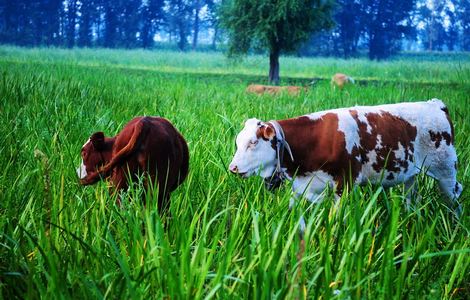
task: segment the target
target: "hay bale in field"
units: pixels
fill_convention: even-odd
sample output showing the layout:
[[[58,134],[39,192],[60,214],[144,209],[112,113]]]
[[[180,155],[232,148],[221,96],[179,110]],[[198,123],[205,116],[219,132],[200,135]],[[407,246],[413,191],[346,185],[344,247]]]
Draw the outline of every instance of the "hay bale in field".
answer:
[[[332,77],[331,81],[331,85],[333,88],[338,87],[341,91],[346,85],[350,84],[354,84],[355,82],[353,78],[345,74],[341,73],[337,73]]]
[[[273,86],[267,85],[251,84],[246,88],[246,92],[250,93],[254,93],[260,95],[267,93],[268,94],[275,95],[280,94],[284,92],[286,92],[290,95],[295,96],[299,95],[302,90],[307,91],[308,89],[307,87],[293,86]]]

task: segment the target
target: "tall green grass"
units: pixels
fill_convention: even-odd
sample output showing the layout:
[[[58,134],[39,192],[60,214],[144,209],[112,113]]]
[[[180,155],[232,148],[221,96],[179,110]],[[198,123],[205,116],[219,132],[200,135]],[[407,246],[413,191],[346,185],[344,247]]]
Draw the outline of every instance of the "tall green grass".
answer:
[[[388,79],[386,83],[351,87],[344,93],[333,92],[327,82],[321,82],[301,97],[259,97],[246,94],[247,74],[254,76],[265,72],[261,64],[250,64],[260,58],[252,58],[240,65],[227,68],[220,57],[166,52],[75,50],[0,48],[0,110],[0,229],[0,290],[3,298],[170,298],[174,299],[215,298],[334,298],[341,299],[400,298],[463,299],[470,297],[470,220],[468,214],[468,188],[462,194],[463,216],[457,220],[444,204],[433,180],[423,176],[417,183],[421,200],[412,211],[406,211],[403,187],[384,189],[377,186],[356,187],[336,201],[329,195],[322,204],[311,205],[303,200],[291,213],[288,209],[290,183],[274,193],[266,192],[260,178],[241,179],[227,173],[227,166],[234,152],[234,139],[246,118],[279,119],[330,108],[441,98],[447,103],[454,122],[459,163],[459,179],[467,188],[470,184],[469,86],[443,67],[437,77],[428,78],[419,70],[439,70],[435,65],[409,61],[404,64],[285,58],[282,71],[285,77],[306,76],[308,65],[312,75],[326,75],[348,68],[366,76]],[[190,148],[190,172],[186,182],[171,195],[170,215],[159,216],[154,199],[143,206],[141,196],[145,191],[137,184],[123,194],[124,206],[117,207],[104,182],[88,187],[79,186],[74,169],[78,165],[81,146],[94,131],[102,130],[108,135],[115,134],[135,115],[159,115],[170,119],[186,138]],[[301,214],[306,216],[308,223],[303,246],[298,236],[298,221]],[[468,74],[470,68],[464,62],[461,73]],[[435,63],[452,69],[453,63]],[[398,70],[403,74],[412,74],[404,81]],[[225,75],[214,76],[215,70]]]

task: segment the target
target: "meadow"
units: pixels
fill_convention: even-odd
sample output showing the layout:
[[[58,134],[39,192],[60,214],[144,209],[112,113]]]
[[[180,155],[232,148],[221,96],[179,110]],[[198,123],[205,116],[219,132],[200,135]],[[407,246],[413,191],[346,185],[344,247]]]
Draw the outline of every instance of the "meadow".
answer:
[[[245,94],[248,83],[265,83],[268,60],[262,56],[251,56],[242,61],[229,61],[221,53],[180,53],[172,51],[30,49],[1,46],[0,52],[0,295],[4,298],[86,299],[93,298],[130,299],[319,299],[470,299],[470,55],[462,54],[452,59],[406,57],[384,62],[314,58],[282,57],[281,62],[282,83],[307,84],[315,78],[317,83],[299,97],[284,95],[276,97]],[[441,98],[448,106],[455,128],[455,140],[459,162],[458,180],[465,186],[461,199],[463,214],[458,220],[441,199],[436,182],[422,175],[417,183],[421,200],[411,211],[406,210],[403,186],[388,189],[370,185],[346,191],[338,202],[331,195],[320,204],[301,203],[289,212],[290,183],[272,193],[266,190],[260,178],[242,179],[228,173],[227,167],[235,151],[235,137],[246,118],[255,117],[266,120],[287,118],[330,108],[424,100]],[[170,215],[159,216],[155,203],[150,200],[145,206],[141,203],[142,188],[137,184],[123,194],[123,207],[116,206],[105,182],[89,187],[80,187],[75,170],[79,163],[81,146],[94,131],[104,131],[108,136],[116,134],[128,120],[137,115],[157,115],[170,119],[185,137],[190,149],[190,172],[187,179],[171,196]],[[331,90],[328,79],[336,72],[346,72],[360,82],[343,92]],[[302,252],[298,224],[300,213],[306,216],[305,248]]]

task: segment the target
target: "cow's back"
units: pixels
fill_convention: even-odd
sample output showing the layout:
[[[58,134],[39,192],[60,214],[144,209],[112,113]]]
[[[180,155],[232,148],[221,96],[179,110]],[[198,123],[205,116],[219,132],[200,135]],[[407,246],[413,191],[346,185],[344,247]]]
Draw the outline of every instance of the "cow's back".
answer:
[[[153,153],[157,155],[157,165],[160,172],[160,166],[168,167],[168,178],[161,178],[167,181],[169,191],[173,191],[187,176],[189,167],[189,152],[187,144],[184,138],[178,130],[167,120],[163,118],[151,118],[151,122],[155,125],[150,132],[148,140],[149,148],[154,149]],[[166,162],[170,162],[169,168]]]
[[[434,99],[428,101],[372,106],[359,106],[351,109],[358,111],[359,119],[367,124],[366,130],[370,132],[371,126],[377,126],[376,130],[381,131],[382,135],[386,135],[391,139],[396,138],[400,143],[399,147],[406,147],[408,143],[412,143],[413,157],[415,164],[423,164],[427,158],[436,154],[435,152],[440,150],[441,146],[453,146],[453,141],[454,137],[453,126],[448,113],[447,106],[440,100]],[[362,131],[358,128],[359,133]]]
[[[188,172],[189,158],[189,154],[187,144],[183,137],[173,125],[168,120],[158,117],[137,117],[130,121],[117,136],[113,149],[114,156],[125,148],[131,146],[133,150],[120,165],[115,168],[113,172],[113,177],[117,184],[125,179],[130,174],[134,180],[141,174],[149,175],[153,181],[157,180],[159,184],[159,193],[168,193],[174,190],[186,177]],[[142,128],[135,145],[129,145],[131,138],[137,129],[139,122]]]
[[[331,134],[337,132],[343,141],[337,143],[342,149],[336,150],[343,154],[337,156],[341,161],[337,163],[338,169],[328,171],[333,176],[345,176],[345,174],[352,174],[352,180],[357,183],[362,184],[369,182],[382,182],[385,186],[403,182],[415,175],[428,163],[445,160],[454,162],[456,159],[453,147],[453,130],[446,107],[442,101],[434,99],[426,102],[403,103],[374,106],[359,106],[330,110],[306,115],[312,120],[324,120],[326,116],[336,115],[338,120],[337,128],[329,128]],[[332,145],[322,145],[327,148]]]

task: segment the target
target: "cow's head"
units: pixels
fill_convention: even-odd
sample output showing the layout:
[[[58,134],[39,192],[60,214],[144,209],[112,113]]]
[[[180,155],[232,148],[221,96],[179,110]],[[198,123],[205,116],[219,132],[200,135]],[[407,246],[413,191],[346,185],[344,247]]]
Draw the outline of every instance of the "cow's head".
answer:
[[[77,174],[79,178],[83,181],[88,175],[97,171],[100,167],[104,165],[109,161],[111,154],[112,146],[107,139],[102,132],[97,132],[92,134],[88,141],[84,144],[81,150],[81,155],[82,159],[81,166],[76,169]]]
[[[243,177],[247,177],[258,174],[264,178],[268,178],[274,173],[276,166],[276,157],[275,142],[276,134],[272,125],[262,122],[257,119],[250,119],[245,122],[243,130],[237,135],[236,142],[237,150],[228,169],[233,173],[238,174]]]

